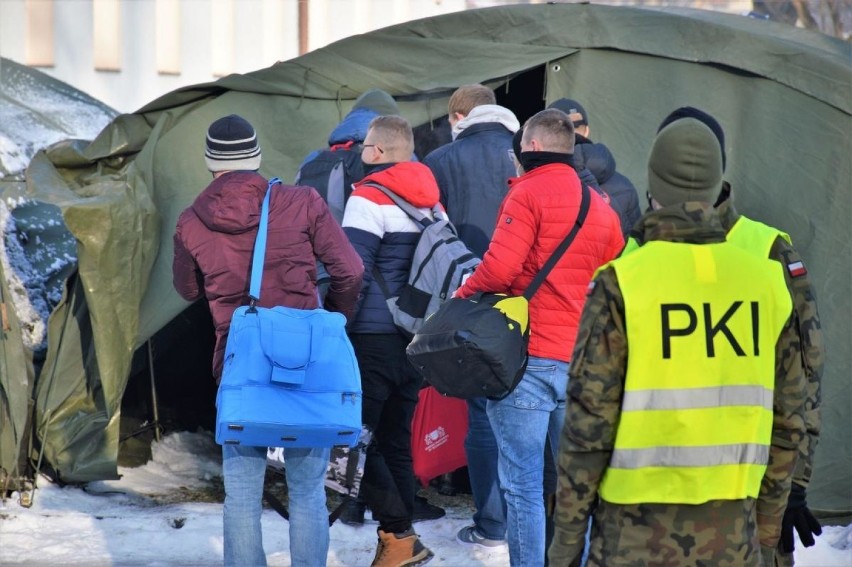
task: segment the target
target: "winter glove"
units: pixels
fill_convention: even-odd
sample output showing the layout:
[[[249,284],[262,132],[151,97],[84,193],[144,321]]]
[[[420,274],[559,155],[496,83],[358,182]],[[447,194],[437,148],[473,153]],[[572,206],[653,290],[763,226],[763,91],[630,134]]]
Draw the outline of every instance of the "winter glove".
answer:
[[[782,550],[786,553],[792,553],[794,549],[794,537],[793,532],[794,528],[798,532],[801,542],[806,548],[815,545],[814,535],[820,535],[822,532],[820,524],[807,507],[805,488],[793,482],[788,500],[788,504],[782,520],[781,539]]]

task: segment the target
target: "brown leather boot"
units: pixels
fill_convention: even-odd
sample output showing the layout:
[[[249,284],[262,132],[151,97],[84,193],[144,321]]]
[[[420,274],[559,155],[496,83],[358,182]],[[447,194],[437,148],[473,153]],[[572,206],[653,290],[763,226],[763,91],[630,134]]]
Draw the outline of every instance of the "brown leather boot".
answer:
[[[375,557],[370,567],[412,567],[424,565],[433,558],[433,553],[421,543],[413,528],[397,534],[377,530],[379,538]]]

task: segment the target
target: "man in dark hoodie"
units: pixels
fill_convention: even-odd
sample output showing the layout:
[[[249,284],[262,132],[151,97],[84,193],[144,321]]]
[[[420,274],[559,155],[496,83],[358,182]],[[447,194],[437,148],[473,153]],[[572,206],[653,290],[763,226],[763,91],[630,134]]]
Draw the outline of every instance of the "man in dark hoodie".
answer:
[[[269,182],[257,172],[261,162],[261,151],[255,129],[242,117],[233,114],[213,122],[207,132],[205,160],[214,180],[179,217],[174,238],[173,281],[176,290],[187,302],[207,298],[216,331],[216,344],[213,357],[213,374],[218,383],[222,372],[223,357],[232,314],[240,306],[249,304],[249,273],[262,204]],[[324,308],[348,315],[353,311],[361,283],[364,266],[318,194],[311,187],[274,185],[271,189],[266,258],[259,307],[285,306],[307,310],[317,307],[316,261],[326,264],[331,281]],[[266,565],[261,529],[261,501],[266,465],[266,447],[222,446],[225,495],[223,517],[225,566]],[[325,565],[329,546],[329,530],[324,483],[330,448],[286,448],[285,452],[290,516],[290,552],[294,565]]]
[[[628,178],[616,171],[616,161],[610,150],[603,143],[595,143],[589,138],[590,132],[587,113],[580,103],[572,99],[562,98],[550,104],[548,108],[557,108],[570,116],[574,122],[575,132],[574,165],[579,172],[587,168],[597,181],[597,185],[609,196],[611,206],[619,216],[623,235],[626,237],[633,225],[641,215],[638,195],[634,186]]]
[[[432,552],[421,543],[412,526],[416,488],[411,455],[411,423],[423,379],[409,361],[404,350],[410,341],[396,326],[387,305],[384,292],[375,275],[380,274],[390,296],[396,295],[406,282],[421,230],[419,226],[383,192],[373,185],[381,185],[427,214],[439,202],[439,188],[429,168],[422,164],[410,161],[414,147],[412,131],[408,122],[400,116],[379,116],[371,122],[362,146],[362,157],[366,174],[363,180],[355,184],[353,192],[345,207],[343,229],[365,265],[365,277],[355,315],[348,329],[359,363],[362,381],[363,399],[362,411],[364,427],[372,433],[372,441],[368,447],[360,496],[365,499],[379,525],[377,550],[372,567],[420,566],[432,558]]]

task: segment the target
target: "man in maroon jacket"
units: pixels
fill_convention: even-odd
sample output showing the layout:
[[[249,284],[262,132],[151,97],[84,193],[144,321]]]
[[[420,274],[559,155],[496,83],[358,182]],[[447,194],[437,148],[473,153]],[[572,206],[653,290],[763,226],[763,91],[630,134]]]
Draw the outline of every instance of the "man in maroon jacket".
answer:
[[[240,116],[231,115],[215,121],[207,132],[205,160],[215,179],[179,217],[174,240],[173,282],[177,291],[187,302],[207,298],[216,330],[216,345],[213,358],[213,375],[219,382],[230,320],[235,309],[248,303],[250,265],[263,201],[269,182],[258,173],[262,154],[254,128]],[[259,305],[264,307],[283,306],[306,309],[317,308],[316,259],[324,263],[332,279],[324,308],[350,315],[358,298],[364,265],[318,193],[311,187],[274,185],[271,189],[267,246]],[[266,448],[225,445],[223,449],[223,470],[226,496],[224,506],[224,552],[226,565],[267,565],[261,535],[261,500],[266,462]],[[290,511],[290,552],[293,565],[325,565],[329,538],[324,480],[330,448],[303,449],[287,448],[285,452]]]

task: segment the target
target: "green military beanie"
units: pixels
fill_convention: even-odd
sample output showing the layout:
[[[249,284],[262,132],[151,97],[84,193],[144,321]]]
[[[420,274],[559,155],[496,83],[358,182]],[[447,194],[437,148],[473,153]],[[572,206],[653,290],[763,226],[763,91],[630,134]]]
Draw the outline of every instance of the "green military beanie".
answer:
[[[719,142],[710,128],[695,118],[683,118],[668,125],[657,134],[652,147],[648,164],[648,179],[650,195],[661,205],[666,206],[688,201],[715,202],[720,190],[722,181],[722,156]]]
[[[389,94],[380,89],[372,89],[361,94],[356,100],[353,106],[353,110],[359,108],[364,108],[374,111],[380,115],[399,115],[399,110],[397,104]]]

